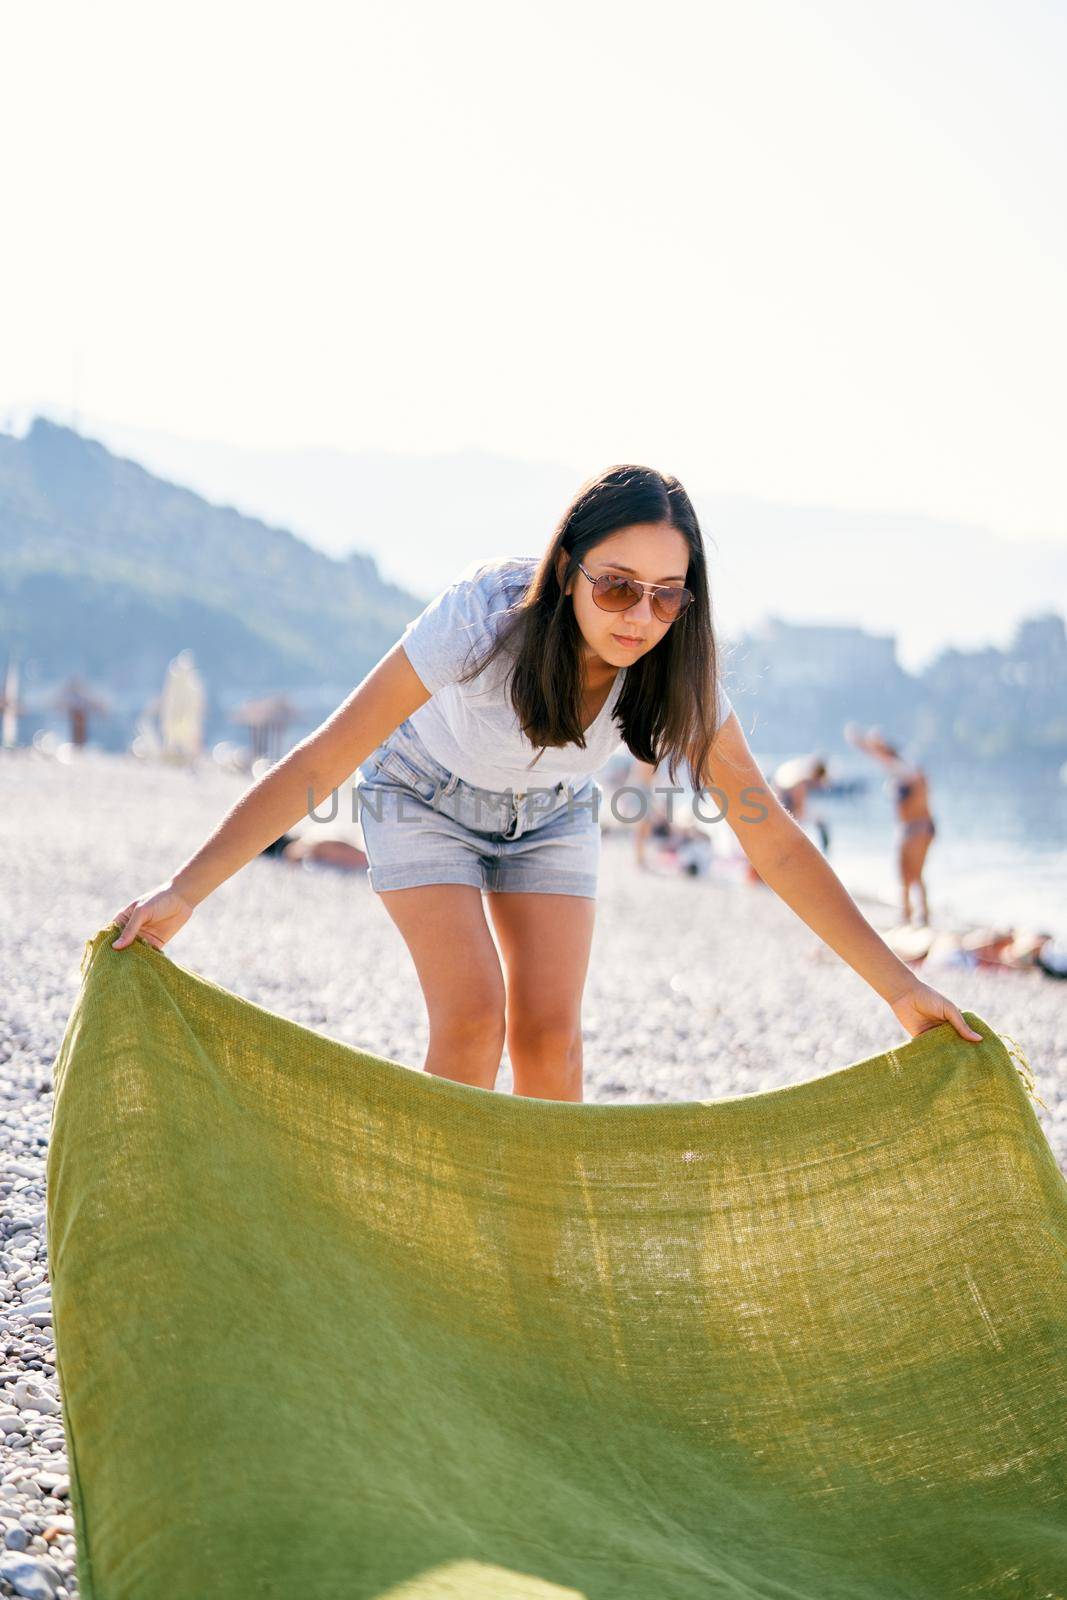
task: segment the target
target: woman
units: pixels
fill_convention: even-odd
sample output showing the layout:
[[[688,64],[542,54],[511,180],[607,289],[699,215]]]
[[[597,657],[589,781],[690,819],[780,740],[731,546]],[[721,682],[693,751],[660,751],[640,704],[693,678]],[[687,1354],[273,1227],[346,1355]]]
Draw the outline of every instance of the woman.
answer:
[[[926,857],[936,832],[935,824],[930,811],[928,782],[922,768],[905,763],[897,748],[888,742],[876,728],[865,733],[850,723],[845,730],[846,737],[856,746],[880,762],[887,771],[896,813],[898,868],[901,884],[903,922],[907,925],[912,921],[911,890],[916,889],[919,905],[920,927],[929,927],[929,911],[923,872]]]
[[[814,829],[818,833],[820,847],[825,855],[829,853],[829,829],[824,819],[810,811],[808,802],[811,790],[826,789],[828,773],[826,759],[816,754],[787,759],[775,769],[772,779],[775,794],[782,805],[804,830]]]
[[[695,787],[709,787],[760,875],[825,942],[869,982],[911,1036],[948,1021],[966,1040],[980,1041],[954,1004],[916,978],[870,926],[815,846],[766,789],[720,681],[702,534],[692,504],[676,477],[624,464],[583,484],[540,557],[476,565],[432,601],[343,705],[245,792],[202,846],[162,885],[120,910],[117,950],[139,935],[158,948],[172,938],[206,896],[360,767],[368,768],[359,789],[371,883],[408,944],[425,997],[431,1026],[426,1071],[492,1089],[506,1039],[517,1094],[572,1101],[582,1100],[581,1003],[593,931],[600,841],[598,772],[622,739],[639,762],[667,763],[671,784],[684,760]],[[484,894],[504,958],[505,977],[483,906]]]

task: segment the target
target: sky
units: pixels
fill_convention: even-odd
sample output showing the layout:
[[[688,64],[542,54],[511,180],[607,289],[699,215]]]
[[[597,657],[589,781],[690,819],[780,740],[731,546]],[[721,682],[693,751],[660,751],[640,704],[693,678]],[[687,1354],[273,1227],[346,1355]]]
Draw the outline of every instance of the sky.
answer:
[[[408,0],[291,6],[187,0],[179,9],[103,1],[7,9],[0,57],[4,249],[0,253],[0,422],[35,408],[77,423],[80,415],[246,448],[445,452],[474,449],[567,464],[581,480],[615,461],[644,461],[719,492],[790,503],[968,519],[1009,538],[1067,539],[1062,443],[1067,434],[1067,96],[1067,7],[1034,2],[815,0],[808,4],[602,0]]]

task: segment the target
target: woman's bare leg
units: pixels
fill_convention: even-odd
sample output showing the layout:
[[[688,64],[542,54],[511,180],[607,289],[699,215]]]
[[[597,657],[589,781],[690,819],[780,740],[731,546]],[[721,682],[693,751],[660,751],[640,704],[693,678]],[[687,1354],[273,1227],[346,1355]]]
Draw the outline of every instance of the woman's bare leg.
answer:
[[[929,917],[926,889],[923,880],[923,867],[932,839],[931,834],[923,833],[906,837],[900,842],[899,865],[902,886],[904,921],[910,922],[910,890],[915,887],[923,923],[928,925]]]
[[[590,897],[547,893],[491,892],[487,897],[507,969],[507,1043],[516,1094],[575,1102],[583,1100],[583,1059],[581,1025],[581,1000],[588,968],[597,903]]]
[[[909,925],[911,920],[911,884],[907,869],[905,844],[901,844],[898,864],[901,886],[901,907],[902,921],[905,925]]]
[[[483,908],[481,890],[463,884],[436,884],[381,892],[379,898],[405,940],[417,971],[427,1008],[430,1038],[424,1069],[436,1075],[490,1090],[495,1086],[505,1039],[505,987],[499,956]]]
[[[916,887],[920,902],[920,908],[924,925],[929,925],[929,915],[927,895],[923,874],[923,870],[926,856],[931,845],[933,836],[929,834],[925,834],[914,842],[921,847],[917,852],[916,873]]]

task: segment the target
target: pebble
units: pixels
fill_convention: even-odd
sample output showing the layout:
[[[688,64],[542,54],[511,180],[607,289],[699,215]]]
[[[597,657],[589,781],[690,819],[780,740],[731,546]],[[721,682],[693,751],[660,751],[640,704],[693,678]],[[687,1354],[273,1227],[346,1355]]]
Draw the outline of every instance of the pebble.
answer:
[[[14,1390],[15,1403],[21,1410],[35,1409],[40,1413],[57,1414],[61,1411],[59,1402],[45,1391],[39,1383],[29,1379],[23,1379],[17,1383]]]
[[[0,1576],[10,1584],[15,1594],[29,1600],[55,1600],[60,1576],[51,1565],[46,1566],[42,1560],[26,1554],[0,1555]]]
[[[55,1058],[78,988],[84,944],[122,905],[172,871],[246,789],[246,780],[207,767],[191,775],[89,749],[67,767],[26,751],[2,752],[5,819],[18,822],[0,831],[0,878],[5,890],[5,915],[0,921],[0,1379],[2,1589],[33,1600],[76,1598],[75,1542],[47,1268],[46,1164]],[[605,829],[595,938],[583,1001],[585,1099],[589,1102],[663,1102],[734,1097],[809,1079],[905,1042],[898,1022],[882,1001],[770,892],[723,880],[658,876],[636,869],[629,828]],[[175,960],[256,1003],[376,1054],[420,1068],[429,1039],[425,1005],[402,938],[361,874],[293,874],[265,858],[243,868],[235,892],[209,897],[167,951]],[[1029,1058],[1045,1107],[1033,1107],[1062,1171],[1067,1170],[1067,1049],[1062,986],[1040,976],[962,972],[929,977],[934,987],[1018,1041]],[[889,928],[897,911],[867,902],[860,907],[875,927]],[[509,1094],[514,1083],[506,1051],[495,1088]],[[295,921],[325,930],[319,939],[293,940]],[[930,892],[936,915],[938,867],[934,864]],[[623,1002],[634,1014],[619,1022]]]

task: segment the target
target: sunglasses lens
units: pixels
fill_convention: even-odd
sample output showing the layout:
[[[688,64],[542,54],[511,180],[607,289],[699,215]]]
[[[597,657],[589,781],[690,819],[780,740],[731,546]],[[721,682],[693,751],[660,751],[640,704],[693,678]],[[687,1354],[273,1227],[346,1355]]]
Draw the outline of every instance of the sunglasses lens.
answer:
[[[641,593],[623,578],[607,575],[597,578],[593,586],[593,596],[602,609],[610,611],[623,611],[638,603]]]
[[[661,622],[671,622],[677,619],[685,610],[692,598],[691,592],[683,588],[660,590],[653,598],[652,609]]]

